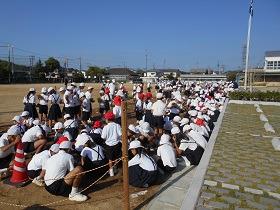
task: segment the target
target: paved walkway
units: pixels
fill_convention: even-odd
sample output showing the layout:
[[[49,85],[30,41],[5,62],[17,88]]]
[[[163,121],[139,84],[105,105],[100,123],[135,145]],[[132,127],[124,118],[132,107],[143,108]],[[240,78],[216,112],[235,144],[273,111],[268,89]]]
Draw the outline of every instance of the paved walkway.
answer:
[[[280,136],[280,107],[260,105],[261,113],[256,111],[257,106],[251,105],[229,104],[226,110],[222,124],[222,127],[219,132],[212,155],[201,192],[196,209],[280,209],[280,152],[273,149],[271,142],[272,136]],[[274,128],[275,133],[267,131],[264,127],[265,122],[260,120],[260,114],[264,114],[270,124]]]
[[[188,189],[191,182],[196,169],[194,166],[188,167],[185,166],[184,160],[180,159],[182,160],[178,163],[178,168],[176,172],[172,174],[172,175],[161,187],[158,193],[154,196],[152,200],[148,201],[149,203],[141,209],[150,210],[168,210],[172,209],[173,210],[180,209],[181,204]]]

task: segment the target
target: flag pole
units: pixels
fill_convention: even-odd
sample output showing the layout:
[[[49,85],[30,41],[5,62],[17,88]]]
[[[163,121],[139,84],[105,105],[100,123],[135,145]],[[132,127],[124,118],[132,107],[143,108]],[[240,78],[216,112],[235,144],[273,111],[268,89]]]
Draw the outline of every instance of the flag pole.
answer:
[[[245,74],[245,81],[244,86],[245,90],[247,90],[247,86],[248,78],[247,79],[248,73],[248,69],[249,55],[250,41],[251,27],[253,12],[253,0],[251,0],[249,11],[249,18],[248,27],[247,42],[246,53],[246,57]]]

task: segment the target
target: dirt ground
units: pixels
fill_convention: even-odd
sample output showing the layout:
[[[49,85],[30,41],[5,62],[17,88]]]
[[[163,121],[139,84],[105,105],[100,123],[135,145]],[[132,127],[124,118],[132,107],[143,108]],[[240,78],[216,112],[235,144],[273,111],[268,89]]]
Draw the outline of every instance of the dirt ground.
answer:
[[[0,209],[10,210],[15,209],[61,209],[65,210],[70,208],[75,209],[122,209],[122,201],[123,195],[121,171],[117,176],[113,177],[107,176],[95,185],[88,189],[85,193],[89,196],[89,200],[83,203],[78,203],[72,202],[67,199],[64,201],[45,207],[44,204],[63,200],[64,198],[50,195],[44,188],[35,186],[36,185],[30,184],[21,188],[17,188],[4,184],[0,181]],[[35,87],[38,92],[38,95],[42,87],[56,87],[57,89],[64,84],[36,84],[32,85],[28,84],[23,84],[21,85],[0,85],[0,131],[5,130],[11,123],[11,119],[16,115],[22,112],[23,108],[22,100],[30,87]],[[143,189],[131,187],[129,190],[131,194],[147,190],[146,193],[135,198],[130,198],[130,203],[131,209],[137,209],[146,203],[149,199],[155,195],[161,184],[158,184],[147,189]],[[133,123],[135,120],[133,110],[133,104],[128,104],[128,123]],[[93,86],[94,90],[92,95],[96,99],[98,95],[100,84],[85,84],[88,86]],[[10,206],[1,202],[24,205],[29,207],[20,207]],[[126,84],[126,87],[131,95],[132,85],[130,84]],[[97,115],[97,102],[95,102],[93,106],[95,109]],[[85,187],[89,185],[89,182]]]

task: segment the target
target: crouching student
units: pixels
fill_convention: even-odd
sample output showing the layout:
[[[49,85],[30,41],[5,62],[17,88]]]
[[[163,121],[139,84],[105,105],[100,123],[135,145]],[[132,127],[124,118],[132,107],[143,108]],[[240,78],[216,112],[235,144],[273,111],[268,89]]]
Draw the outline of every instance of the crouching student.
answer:
[[[157,155],[159,158],[159,160],[157,162],[158,166],[167,172],[171,172],[175,170],[177,166],[176,155],[175,151],[171,142],[170,141],[170,135],[166,134],[163,134],[161,137],[157,151]]]
[[[49,150],[45,150],[39,153],[34,155],[29,163],[27,167],[27,173],[29,178],[33,179],[32,183],[33,183],[39,186],[44,186],[44,180],[43,180],[45,172],[42,168],[43,166],[49,158],[59,152],[59,144],[53,144],[50,148]]]
[[[131,142],[130,143],[129,150],[130,150],[133,156],[133,158],[128,162],[129,170],[129,184],[136,187],[146,187],[144,188],[151,186],[156,181],[157,177],[157,165],[154,160],[149,156],[146,153],[140,142],[141,141],[135,140]]]
[[[59,149],[60,149],[58,153],[52,156],[47,160],[45,165],[43,166],[43,170],[45,170],[45,174],[44,178],[45,182],[45,189],[50,193],[54,195],[69,196],[69,200],[74,201],[81,202],[87,200],[87,196],[80,193],[79,188],[83,174],[80,173],[83,172],[83,168],[80,166],[74,167],[74,159],[72,155],[68,154],[70,150],[71,146],[71,142],[65,141],[60,144]]]
[[[104,155],[102,147],[98,145],[94,142],[90,140],[89,140],[82,146],[84,146],[83,150],[81,152],[81,163],[85,171],[86,170],[90,170],[101,166],[106,164],[107,162]],[[98,169],[89,174],[92,178],[92,175],[96,177],[98,177],[106,171],[108,170],[108,167],[105,167]]]

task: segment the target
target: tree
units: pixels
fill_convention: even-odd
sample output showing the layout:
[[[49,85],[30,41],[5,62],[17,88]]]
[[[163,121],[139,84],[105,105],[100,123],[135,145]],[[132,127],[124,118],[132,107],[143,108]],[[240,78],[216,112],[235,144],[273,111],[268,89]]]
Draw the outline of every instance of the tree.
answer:
[[[103,68],[102,68],[95,66],[90,66],[86,73],[86,75],[91,77],[92,78],[98,78],[96,79],[100,82],[101,81],[101,77],[105,75],[106,74],[106,70]]]
[[[60,69],[60,64],[58,60],[52,57],[48,58],[45,62],[45,71],[48,73],[54,71],[56,69]]]
[[[170,73],[167,77],[168,80],[174,80],[173,73]]]
[[[235,81],[236,79],[237,72],[233,71],[229,71],[229,73],[228,71],[226,75],[227,77],[227,81]]]
[[[34,68],[35,72],[35,76],[42,79],[43,78],[45,78],[44,73],[44,67],[40,59],[39,59],[37,63],[36,63]]]
[[[8,80],[9,74],[10,72],[9,67],[9,63],[6,61],[4,61],[0,60],[0,78],[1,78],[0,80],[3,82],[7,82]]]

